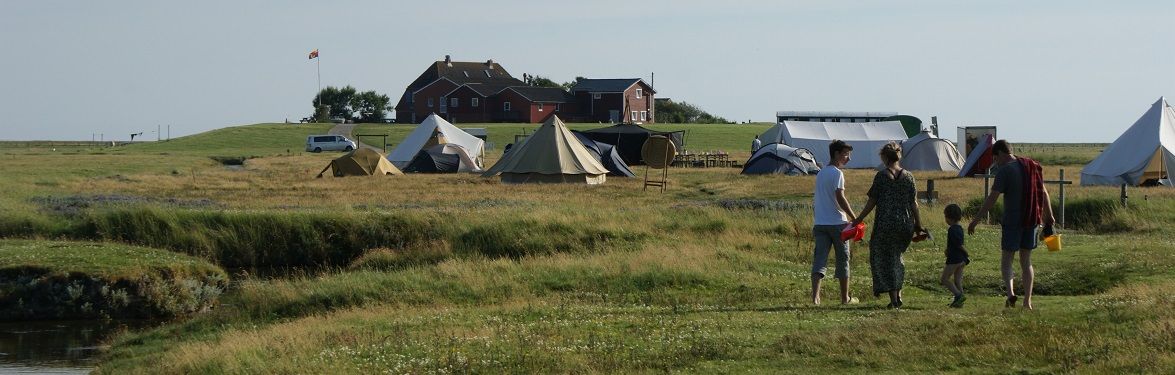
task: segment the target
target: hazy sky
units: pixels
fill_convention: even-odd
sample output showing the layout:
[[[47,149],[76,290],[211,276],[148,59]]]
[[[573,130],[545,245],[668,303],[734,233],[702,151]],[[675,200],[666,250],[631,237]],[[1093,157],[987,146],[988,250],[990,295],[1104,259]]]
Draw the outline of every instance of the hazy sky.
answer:
[[[1024,142],[1111,142],[1161,95],[1175,96],[1175,0],[1105,1],[483,1],[338,1],[4,1],[0,2],[0,139],[89,140],[95,132],[120,140],[140,130],[151,140],[157,125],[171,125],[172,137],[229,126],[300,119],[312,111],[310,103],[317,87],[315,62],[306,58],[312,48],[321,50],[322,85],[348,85],[397,97],[431,63],[448,54],[458,61],[497,60],[516,78],[527,72],[565,82],[579,75],[591,78],[645,78],[655,71],[657,96],[686,101],[731,120],[772,121],[777,110],[894,111],[929,119],[935,114],[950,135],[956,125],[998,125],[1001,137]]]

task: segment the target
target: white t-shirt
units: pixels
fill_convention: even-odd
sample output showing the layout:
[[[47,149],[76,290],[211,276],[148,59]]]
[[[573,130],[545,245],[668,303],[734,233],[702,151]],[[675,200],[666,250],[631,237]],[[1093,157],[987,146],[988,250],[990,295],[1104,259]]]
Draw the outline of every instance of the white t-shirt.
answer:
[[[839,206],[836,199],[837,195],[837,190],[844,190],[845,183],[842,171],[834,166],[829,165],[821,169],[816,177],[814,200],[814,225],[841,225],[849,222],[846,213],[840,210]]]

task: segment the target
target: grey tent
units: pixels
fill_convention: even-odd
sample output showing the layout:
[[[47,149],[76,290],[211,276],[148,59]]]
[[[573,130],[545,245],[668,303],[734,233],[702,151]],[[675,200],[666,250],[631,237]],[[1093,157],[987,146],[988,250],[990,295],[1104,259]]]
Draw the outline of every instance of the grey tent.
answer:
[[[402,170],[407,173],[446,173],[469,172],[481,172],[481,168],[477,168],[476,163],[463,147],[450,143],[448,144],[439,144],[420,150],[417,154]]]
[[[814,174],[820,171],[820,167],[809,150],[801,148],[797,148],[778,143],[772,143],[762,147],[754,153],[744,166],[741,174],[776,174],[797,175]]]
[[[575,135],[584,145],[605,167],[609,171],[606,175],[618,177],[635,177],[635,175],[616,151],[615,147],[610,144],[594,141],[581,132],[576,131],[572,131]]]
[[[639,165],[644,163],[641,157],[641,149],[647,139],[653,135],[662,135],[668,137],[678,150],[682,149],[685,131],[678,131],[662,132],[649,129],[633,124],[619,124],[612,126],[588,130],[583,132],[587,137],[595,141],[609,144],[615,146],[620,157],[629,165]]]

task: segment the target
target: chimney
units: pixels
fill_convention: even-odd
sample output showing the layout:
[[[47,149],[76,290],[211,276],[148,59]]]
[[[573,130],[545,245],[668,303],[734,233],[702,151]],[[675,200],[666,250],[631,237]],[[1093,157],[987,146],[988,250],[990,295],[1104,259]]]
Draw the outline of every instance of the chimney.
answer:
[[[487,65],[489,69],[493,69],[493,66],[494,62],[492,59],[488,59],[486,62],[486,66]]]
[[[445,55],[445,59],[444,61],[447,67],[452,67],[452,64],[450,55]]]

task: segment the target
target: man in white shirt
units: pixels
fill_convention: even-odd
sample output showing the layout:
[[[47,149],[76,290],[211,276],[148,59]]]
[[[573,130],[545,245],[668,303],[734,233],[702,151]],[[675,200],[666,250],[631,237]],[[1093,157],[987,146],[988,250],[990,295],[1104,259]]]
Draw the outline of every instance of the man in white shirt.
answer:
[[[756,151],[761,148],[761,140],[756,136],[752,143],[752,153],[758,152]]]
[[[814,222],[813,233],[815,240],[814,256],[812,270],[812,300],[814,304],[820,304],[820,291],[822,280],[825,276],[830,249],[835,249],[835,277],[839,280],[842,304],[858,303],[857,299],[849,296],[849,263],[850,255],[848,242],[841,239],[841,233],[851,217],[856,217],[844,194],[845,183],[843,173],[840,168],[849,162],[853,147],[840,140],[835,140],[829,145],[830,163],[817,173],[814,196]]]

